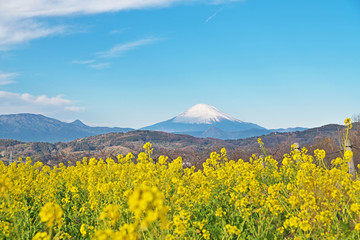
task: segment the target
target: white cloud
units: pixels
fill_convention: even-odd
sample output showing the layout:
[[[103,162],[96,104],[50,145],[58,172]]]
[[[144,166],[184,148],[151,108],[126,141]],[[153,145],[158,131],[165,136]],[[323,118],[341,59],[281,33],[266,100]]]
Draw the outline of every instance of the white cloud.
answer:
[[[61,95],[58,95],[54,97],[49,97],[46,95],[35,96],[28,93],[17,93],[4,91],[0,91],[0,103],[1,101],[0,110],[1,113],[8,113],[31,112],[39,112],[43,113],[58,112],[77,112],[83,110],[83,108],[74,105],[74,102],[70,100],[65,98]]]
[[[70,100],[66,99],[65,99],[60,95],[53,97],[49,97],[45,95],[35,96],[31,95],[27,93],[26,93],[19,95],[19,97],[26,102],[33,104],[46,105],[60,106],[67,105],[72,103]],[[1,97],[1,93],[0,95]]]
[[[0,86],[3,85],[9,84],[14,82],[13,81],[12,79],[18,75],[17,73],[5,73],[0,71]]]
[[[66,31],[64,26],[59,26],[49,27],[44,24],[37,21],[31,20],[6,20],[2,21],[0,20],[0,50],[8,49],[12,45],[30,41],[31,40],[56,34],[60,34]]]
[[[114,31],[110,31],[109,34],[118,34],[123,33],[123,30],[112,30]]]
[[[156,42],[161,40],[163,39],[155,38],[146,38],[122,44],[118,44],[114,46],[110,49],[106,51],[97,53],[97,60],[94,59],[90,60],[75,60],[70,63],[88,65],[88,67],[99,70],[105,69],[109,67],[110,67],[111,63],[107,62],[98,62],[99,59],[104,58],[112,58],[121,56],[124,53],[142,46],[148,45]]]
[[[65,107],[66,110],[74,112],[81,112],[85,110],[86,109],[82,107],[70,106],[69,107]]]
[[[146,38],[144,39],[143,39],[131,42],[116,45],[107,51],[98,53],[99,56],[104,58],[108,58],[117,57],[128,51],[132,50],[141,46],[148,45],[161,40],[162,39],[150,38]]]
[[[90,64],[95,62],[95,60],[75,60],[70,63],[79,64],[84,64],[85,65]]]
[[[223,6],[222,8],[218,9],[215,13],[208,17],[205,21],[207,23],[215,17],[216,17],[218,13],[222,11],[224,8]]]
[[[98,64],[93,64],[89,65],[90,67],[95,69],[100,70],[107,68],[110,66],[110,63],[96,63]]]
[[[70,63],[86,65],[91,68],[99,70],[102,70],[107,68],[110,67],[111,63],[107,62],[98,62],[99,59],[104,58],[112,58],[120,56],[124,53],[126,52],[142,46],[148,45],[156,42],[161,40],[163,39],[153,38],[146,38],[138,40],[122,44],[118,44],[106,51],[97,53],[97,60],[93,59],[89,60],[75,60]]]
[[[75,60],[70,63],[85,65],[86,65],[91,68],[95,69],[100,70],[108,68],[108,67],[112,64],[108,62],[102,63],[97,63],[96,60]]]
[[[140,9],[154,7],[167,7],[177,3],[200,2],[215,4],[222,4],[241,0],[120,0],[116,1],[112,0],[63,0],[61,1],[57,0],[53,1],[47,0],[0,0],[0,50],[5,49],[12,45],[26,42],[35,39],[51,35],[64,33],[66,30],[66,26],[47,26],[43,20],[39,22],[39,18],[58,16],[86,14],[95,14],[100,13],[134,9]]]
[[[159,7],[168,6],[171,4],[178,2],[184,2],[184,0],[122,0],[118,1],[110,0],[104,0],[100,1],[96,0],[64,0],[60,1],[38,0],[17,0],[7,1],[1,0],[0,11],[4,17],[10,17],[17,16],[23,18],[51,16],[61,16],[73,14],[92,14],[115,11],[134,9],[138,9],[150,7]]]

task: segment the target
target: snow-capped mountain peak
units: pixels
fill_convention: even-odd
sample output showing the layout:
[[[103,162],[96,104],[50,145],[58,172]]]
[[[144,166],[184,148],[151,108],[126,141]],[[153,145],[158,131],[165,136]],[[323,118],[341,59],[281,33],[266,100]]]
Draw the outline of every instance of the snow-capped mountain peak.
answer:
[[[222,112],[216,108],[210,105],[206,104],[197,104],[195,105],[184,112],[180,114],[173,119],[173,122],[180,123],[201,124],[211,124],[216,122],[220,122],[222,120],[227,120],[235,122],[239,122],[241,123],[243,122],[239,120],[234,118],[227,114]]]

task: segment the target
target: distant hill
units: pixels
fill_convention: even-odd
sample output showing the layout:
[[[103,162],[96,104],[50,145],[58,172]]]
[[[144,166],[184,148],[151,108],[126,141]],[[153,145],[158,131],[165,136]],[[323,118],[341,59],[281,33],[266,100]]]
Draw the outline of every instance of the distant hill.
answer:
[[[226,148],[233,159],[241,158],[246,159],[253,153],[258,153],[259,147],[256,137],[234,140],[222,140],[214,138],[198,138],[188,135],[175,134],[156,131],[148,131],[138,130],[124,133],[110,133],[78,139],[70,142],[49,143],[29,142],[24,142],[12,140],[0,140],[0,160],[8,161],[11,151],[14,158],[32,156],[33,160],[40,161],[53,165],[62,162],[72,161],[72,162],[81,160],[83,156],[101,158],[111,157],[115,159],[118,154],[126,154],[129,152],[136,154],[143,150],[143,145],[147,142],[153,143],[155,157],[162,154],[172,157],[182,156],[186,161],[195,162],[204,161],[212,151],[219,151],[222,147]],[[340,149],[340,145],[336,141],[344,127],[341,125],[330,124],[322,127],[288,133],[271,133],[260,137],[272,154],[277,154],[278,159],[282,157],[284,153],[289,152],[291,143],[299,142],[301,146],[319,147],[322,148],[321,142],[325,139],[334,139],[329,146],[324,148],[332,152]],[[216,135],[218,130],[210,128],[211,133]],[[359,128],[359,124],[354,124],[354,131]],[[359,146],[360,143],[354,142],[355,146]]]
[[[90,127],[78,120],[71,123],[67,123],[38,114],[31,114],[26,113],[22,114],[0,115],[0,139],[11,139],[28,142],[47,142],[72,141],[78,138],[82,138],[112,132],[127,132],[133,130],[129,128],[119,128],[97,127]]]
[[[342,125],[333,124],[329,124],[320,127],[308,129],[302,131],[288,132],[273,132],[267,135],[260,136],[260,137],[267,147],[276,147],[283,142],[287,142],[291,143],[298,142],[301,146],[312,145],[316,143],[319,140],[327,138],[332,138],[338,140],[341,132],[345,127]],[[251,138],[235,140],[227,140],[227,142],[231,143],[238,146],[248,146],[251,144],[257,144],[257,137],[251,137]],[[353,125],[359,128],[359,124],[357,123]]]

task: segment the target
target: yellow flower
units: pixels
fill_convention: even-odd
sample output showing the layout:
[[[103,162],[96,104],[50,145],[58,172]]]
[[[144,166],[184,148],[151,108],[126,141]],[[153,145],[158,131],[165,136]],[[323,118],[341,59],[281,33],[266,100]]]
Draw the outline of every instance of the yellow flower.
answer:
[[[350,120],[350,118],[346,118],[344,122],[348,129],[348,130],[352,128],[351,118]]]
[[[71,235],[65,232],[60,232],[59,240],[60,239],[65,239],[66,240],[71,239]]]
[[[360,231],[360,223],[357,223],[355,226],[355,230],[358,231]]]
[[[327,153],[323,150],[316,149],[314,152],[315,155],[318,160],[321,160],[325,158],[326,154]]]
[[[11,232],[13,232],[13,224],[7,221],[1,221],[0,219],[0,235],[1,233],[3,234],[7,237],[9,237]]]
[[[180,195],[182,195],[186,192],[186,188],[185,187],[180,185],[177,189],[177,193]]]
[[[202,230],[202,234],[204,238],[205,239],[210,239],[210,232],[205,229]]]
[[[226,224],[225,229],[226,227],[226,232],[227,230],[228,234],[233,235],[231,234],[239,235],[241,232],[242,231],[235,226],[232,226],[228,224]]]
[[[42,222],[46,222],[48,227],[50,227],[54,226],[54,223],[57,223],[60,228],[62,225],[62,221],[63,211],[60,206],[56,203],[48,202],[42,207],[39,213],[40,218]]]
[[[5,195],[7,191],[11,188],[12,185],[9,178],[8,178],[4,175],[0,175],[0,196],[3,195]]]
[[[86,227],[85,226],[87,225],[83,224],[82,224],[80,228],[80,233],[83,234],[81,235],[85,237],[87,233],[86,231]]]
[[[334,165],[339,165],[343,163],[343,159],[339,157],[337,157],[337,158],[332,160],[331,163]]]
[[[143,214],[145,214],[145,218],[142,220],[141,225],[142,229],[146,229],[150,224],[158,219],[162,222],[161,227],[164,228],[166,227],[166,214],[169,209],[163,204],[164,198],[163,194],[155,187],[149,188],[145,187],[140,189],[139,188],[135,189],[133,193],[129,196],[128,203],[129,208],[134,214],[136,223],[139,223],[141,219],[140,219]]]
[[[221,217],[226,214],[226,212],[222,210],[221,206],[220,208],[217,209],[215,215],[216,216]]]
[[[169,234],[167,234],[165,238],[165,240],[175,240],[176,239],[173,235]]]
[[[292,227],[296,227],[295,228],[299,225],[300,219],[298,217],[294,216],[292,216],[292,217],[286,220],[285,220],[284,224],[284,228]]]
[[[351,210],[352,211],[358,213],[360,209],[360,204],[356,203],[353,203],[350,208]]]
[[[142,220],[141,224],[141,228],[144,229],[148,228],[151,223],[156,221],[158,218],[158,212],[150,209],[150,210],[147,211],[146,217]]]
[[[118,219],[120,215],[120,213],[118,207],[112,204],[110,204],[105,207],[100,215],[99,219],[101,220],[105,220],[107,219],[111,225],[115,225],[115,224]]]
[[[135,157],[130,151],[126,156],[124,162],[128,162],[135,158]]]
[[[163,165],[165,164],[168,158],[169,157],[161,155],[158,160],[159,163]]]
[[[31,239],[34,240],[50,240],[50,237],[47,232],[39,232]]]
[[[136,240],[137,238],[137,234],[135,230],[135,226],[132,224],[124,224],[119,230],[118,232],[114,232],[111,239],[122,240]]]
[[[293,207],[300,203],[299,199],[295,196],[293,195],[289,197],[288,201],[292,206]]]
[[[144,144],[143,148],[147,150],[151,149],[152,145],[150,142],[148,142]]]
[[[300,228],[304,231],[309,231],[311,228],[311,226],[308,221],[304,220],[306,221],[301,221],[299,225]]]
[[[347,150],[344,155],[344,157],[347,161],[351,161],[350,160],[353,156],[353,152],[349,150]]]
[[[347,125],[351,123],[351,118],[346,118],[344,121],[345,125]]]
[[[114,236],[114,231],[110,229],[106,229],[104,230],[100,229],[96,231],[93,239],[98,240],[102,240],[115,239]]]

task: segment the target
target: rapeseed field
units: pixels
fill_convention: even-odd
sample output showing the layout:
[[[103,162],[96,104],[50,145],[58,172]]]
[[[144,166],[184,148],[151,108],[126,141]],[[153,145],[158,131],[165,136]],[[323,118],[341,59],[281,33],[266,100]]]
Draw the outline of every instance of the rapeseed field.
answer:
[[[305,148],[298,150],[294,148],[290,153],[277,160],[267,154],[264,144],[258,139],[263,156],[253,155],[249,161],[228,159],[226,150],[222,149],[220,153],[213,152],[203,165],[203,169],[184,168],[180,157],[170,162],[166,155],[153,160],[153,149],[150,143],[144,144],[144,151],[136,156],[130,153],[125,156],[120,155],[115,159],[84,159],[73,166],[60,165],[53,168],[44,165],[40,162],[33,163],[29,157],[23,162],[15,162],[8,166],[0,161],[0,239],[7,239],[158,239],[350,239],[360,239],[360,181],[348,173],[348,164],[352,157],[352,151],[346,151],[331,162],[331,166],[324,163],[325,151],[318,149],[313,153],[309,153]],[[347,137],[352,124],[348,118],[345,122],[347,129]]]

